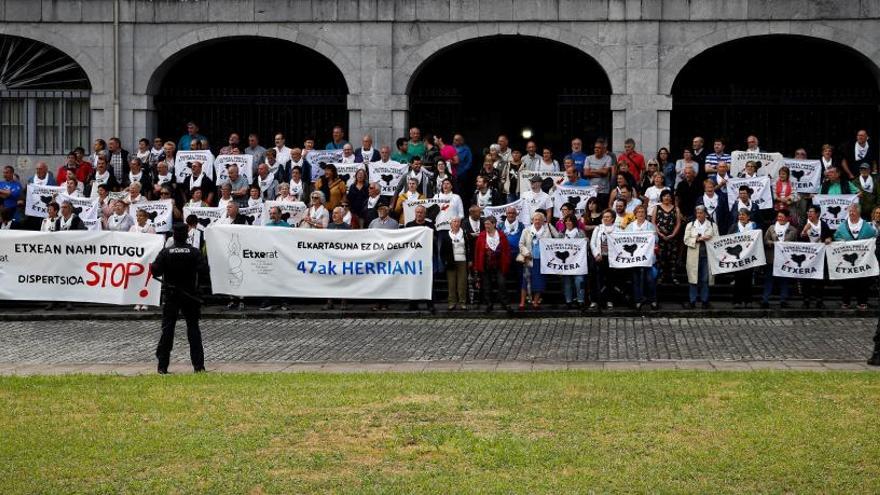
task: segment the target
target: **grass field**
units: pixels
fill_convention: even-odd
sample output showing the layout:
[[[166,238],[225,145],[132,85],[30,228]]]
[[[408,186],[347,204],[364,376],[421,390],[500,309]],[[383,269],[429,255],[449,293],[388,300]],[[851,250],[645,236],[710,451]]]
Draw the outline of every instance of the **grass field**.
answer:
[[[256,374],[236,375],[12,377],[0,378],[0,493],[308,493],[312,492],[429,493],[714,492],[880,493],[880,374],[832,372],[668,372],[428,373],[402,374]]]

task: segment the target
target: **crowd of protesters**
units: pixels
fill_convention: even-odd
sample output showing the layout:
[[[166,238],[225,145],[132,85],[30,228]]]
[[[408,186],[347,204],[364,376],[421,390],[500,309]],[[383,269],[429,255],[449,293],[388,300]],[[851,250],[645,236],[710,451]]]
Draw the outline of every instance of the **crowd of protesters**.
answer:
[[[252,154],[250,175],[230,167],[228,182],[215,183],[196,161],[183,183],[174,178],[176,152],[212,148],[193,121],[179,140],[141,139],[133,152],[124,149],[118,138],[95,140],[90,155],[82,148],[73,149],[54,173],[46,162],[38,162],[33,175],[22,180],[11,166],[4,167],[0,190],[0,228],[54,231],[86,229],[69,202],[49,203],[47,218],[24,216],[26,189],[33,184],[65,186],[68,196],[98,197],[103,230],[155,233],[149,215],[137,210],[139,202],[172,198],[174,219],[198,228],[194,218],[183,219],[184,206],[221,206],[228,212],[219,223],[243,223],[237,210],[268,200],[302,202],[309,207],[298,226],[283,221],[278,207],[270,210],[264,226],[328,229],[366,229],[429,228],[435,231],[435,272],[445,273],[449,310],[481,306],[484,310],[541,308],[549,278],[560,277],[564,302],[570,308],[596,309],[623,306],[658,309],[657,284],[688,284],[688,296],[684,306],[710,308],[710,284],[732,284],[734,307],[768,306],[775,291],[781,307],[787,307],[794,288],[801,296],[803,307],[825,307],[824,280],[796,281],[771,275],[774,241],[815,242],[875,238],[880,224],[877,151],[863,129],[846,146],[822,146],[823,194],[858,194],[859,203],[835,232],[823,222],[810,194],[797,194],[785,166],[771,182],[773,209],[758,209],[749,187],[741,187],[731,209],[728,204],[731,157],[723,138],[707,143],[701,136],[676,154],[664,147],[648,158],[636,150],[636,142],[627,138],[622,153],[612,153],[604,139],[596,139],[589,153],[580,138],[572,139],[570,148],[561,153],[529,140],[522,150],[512,148],[506,135],[475,153],[462,136],[425,135],[415,127],[392,145],[376,145],[368,134],[356,144],[348,143],[343,127],[335,127],[324,149],[342,151],[341,163],[365,163],[349,184],[340,177],[333,163],[310,163],[308,155],[316,149],[314,138],[289,147],[284,134],[276,134],[270,147],[261,146],[260,137],[251,133],[244,143],[236,132],[216,151],[220,154]],[[767,267],[742,271],[713,280],[708,269],[705,243],[715,236],[761,229],[768,260]],[[541,274],[539,242],[545,238],[586,238],[590,250],[588,275],[553,276]],[[653,268],[617,269],[608,266],[608,235],[615,231],[656,233],[656,264]],[[565,172],[567,186],[595,186],[598,193],[579,216],[573,204],[556,205],[539,176],[521,185],[521,171]],[[381,195],[379,185],[369,181],[369,167],[377,162],[409,164],[393,196]],[[866,309],[870,280],[843,281],[842,308]],[[403,206],[407,199],[437,197],[450,200],[443,219],[429,218],[421,205],[409,219]],[[482,213],[485,207],[510,204],[521,198],[529,204],[526,223],[515,207],[508,208],[502,221]],[[762,151],[757,136],[746,137],[743,150]],[[760,302],[752,301],[752,287],[759,283],[764,289]],[[754,177],[757,165],[750,161],[739,176]],[[794,159],[807,159],[806,151],[799,149],[793,152]],[[229,308],[243,307],[242,300],[232,300]],[[314,166],[323,169],[312,182]],[[372,309],[388,309],[386,300]]]

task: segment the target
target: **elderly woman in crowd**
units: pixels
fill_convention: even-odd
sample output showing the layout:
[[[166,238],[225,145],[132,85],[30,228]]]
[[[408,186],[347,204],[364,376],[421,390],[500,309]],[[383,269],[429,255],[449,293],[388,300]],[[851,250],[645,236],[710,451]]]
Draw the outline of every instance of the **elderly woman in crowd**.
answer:
[[[527,296],[531,295],[532,306],[536,309],[540,308],[543,293],[547,285],[540,269],[540,239],[556,237],[555,229],[550,225],[546,223],[546,218],[542,212],[534,212],[531,217],[532,225],[525,229],[520,237],[518,261],[524,264],[519,310],[524,310]]]
[[[780,291],[780,308],[788,308],[789,280],[787,277],[778,277],[773,275],[773,263],[775,252],[775,243],[779,241],[788,242],[796,242],[798,235],[798,230],[790,223],[789,214],[789,210],[783,209],[777,212],[777,221],[767,229],[764,236],[765,254],[766,261],[763,296],[761,306],[764,310],[770,307],[769,300],[773,291],[774,285],[779,287]]]
[[[686,225],[684,237],[684,243],[687,248],[686,266],[689,285],[689,302],[688,306],[692,309],[696,307],[696,301],[701,301],[703,310],[709,308],[709,287],[712,278],[709,272],[707,250],[705,243],[718,235],[717,225],[709,219],[705,206],[697,206],[695,210],[695,219]]]
[[[146,211],[141,209],[136,209],[136,222],[130,227],[129,232],[144,233],[156,233],[155,229],[152,222],[149,217]]]
[[[506,288],[505,278],[510,262],[510,248],[506,236],[496,228],[497,221],[495,217],[489,216],[483,220],[484,229],[476,238],[473,265],[474,271],[479,275],[483,301],[486,305],[485,309],[487,313],[492,311],[495,301],[506,310],[510,311]]]
[[[869,221],[862,220],[859,204],[853,204],[848,207],[847,220],[841,224],[835,232],[834,241],[847,241],[873,239],[877,236],[877,232]],[[849,309],[853,298],[857,301],[858,309],[863,311],[867,309],[867,301],[872,278],[866,277],[842,279],[843,296],[842,309]]]
[[[459,306],[462,310],[467,310],[467,282],[468,268],[473,264],[473,254],[471,250],[471,243],[467,242],[464,231],[461,227],[461,217],[454,217],[449,221],[449,231],[438,233],[438,237],[446,236],[449,240],[440,243],[440,256],[445,266],[448,286],[448,309],[452,310]]]
[[[653,267],[637,267],[632,269],[633,299],[636,309],[641,309],[643,304],[650,304],[652,309],[658,309],[656,290],[656,285],[655,268]],[[647,218],[647,207],[642,204],[635,207],[635,219],[627,225],[626,231],[631,233],[648,232],[656,233],[656,228]]]
[[[614,306],[611,296],[616,285],[616,281],[608,262],[608,236],[618,229],[615,224],[615,215],[612,210],[607,209],[602,212],[601,223],[593,230],[590,241],[590,251],[594,259],[593,286],[591,293],[591,300],[590,309],[597,309],[603,304],[611,310]]]
[[[323,193],[319,190],[314,190],[310,196],[310,204],[300,224],[301,228],[327,228],[330,220],[330,215],[327,208],[324,205],[325,202]]]
[[[733,307],[735,308],[750,307],[752,300],[752,287],[754,275],[754,268],[734,272]],[[751,220],[751,211],[745,208],[740,208],[737,214],[737,220],[729,229],[727,233],[730,234],[745,233],[753,230],[760,230],[759,226]]]
[[[113,212],[104,222],[104,229],[106,230],[122,232],[129,232],[133,226],[134,222],[128,213],[126,204],[122,201],[113,201]]]
[[[585,275],[562,275],[563,291],[566,307],[570,309],[574,307],[582,308],[585,300]],[[580,239],[585,238],[584,230],[581,228],[579,219],[573,214],[569,213],[561,221],[559,232],[562,238],[567,239]]]

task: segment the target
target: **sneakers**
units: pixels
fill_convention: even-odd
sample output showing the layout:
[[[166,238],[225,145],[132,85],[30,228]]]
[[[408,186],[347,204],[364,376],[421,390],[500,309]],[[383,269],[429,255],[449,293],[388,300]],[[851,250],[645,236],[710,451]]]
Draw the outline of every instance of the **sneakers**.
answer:
[[[607,309],[613,309],[614,307],[613,303],[609,301],[606,304]]]
[[[589,306],[589,309],[594,310],[598,309],[598,305],[597,302],[591,302]]]

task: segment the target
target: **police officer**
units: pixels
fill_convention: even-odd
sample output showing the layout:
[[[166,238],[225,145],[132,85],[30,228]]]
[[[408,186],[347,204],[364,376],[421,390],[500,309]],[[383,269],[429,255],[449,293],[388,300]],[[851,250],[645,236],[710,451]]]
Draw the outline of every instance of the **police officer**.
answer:
[[[175,326],[179,311],[182,311],[186,322],[192,364],[195,372],[204,372],[204,355],[199,324],[201,300],[197,296],[199,274],[207,275],[208,266],[200,251],[187,243],[187,226],[181,222],[173,225],[173,246],[164,248],[151,265],[152,275],[162,280],[165,293],[162,317],[162,334],[156,350],[158,361],[158,373],[167,374],[174,338]]]

